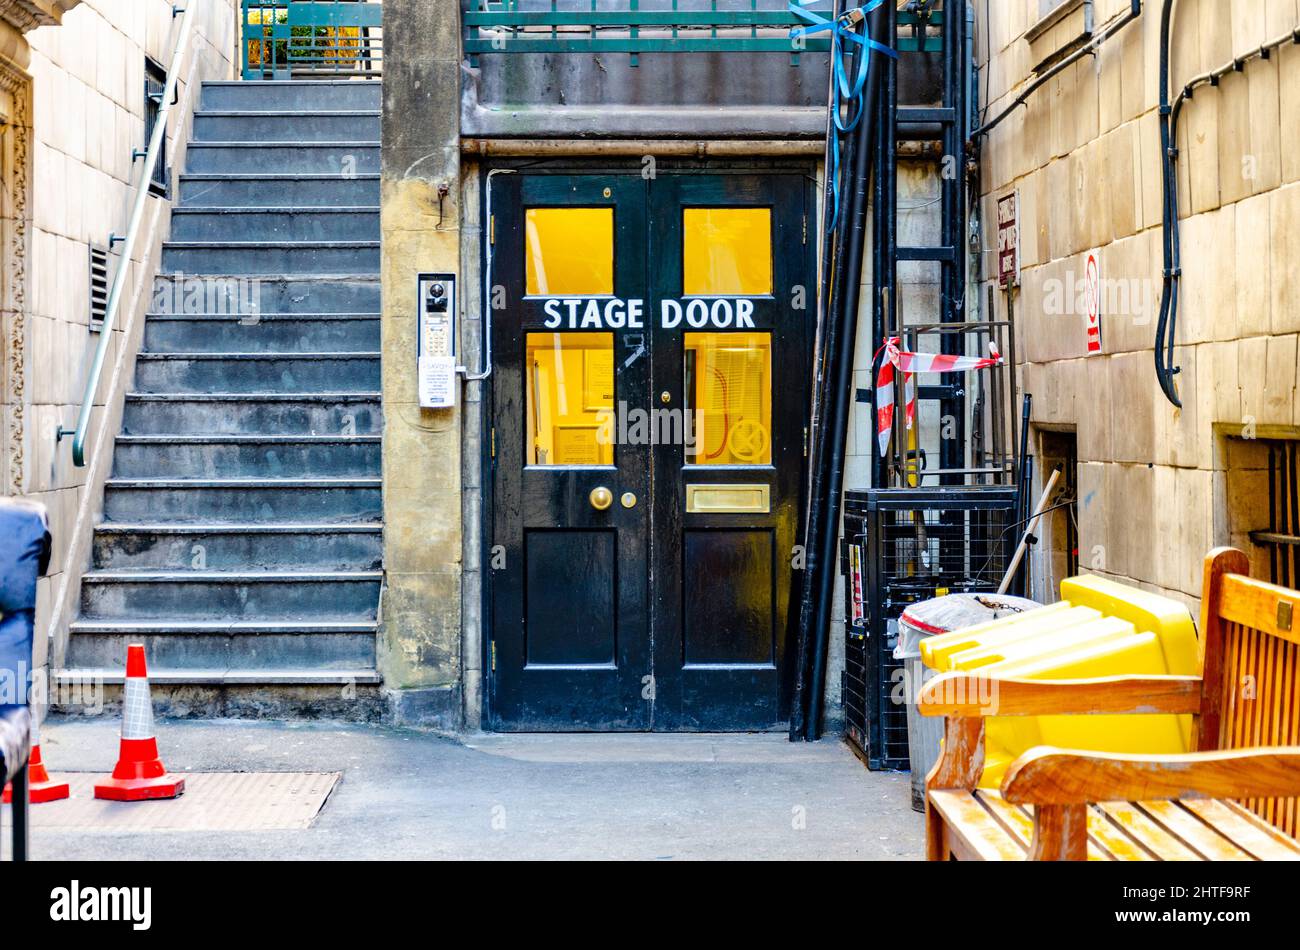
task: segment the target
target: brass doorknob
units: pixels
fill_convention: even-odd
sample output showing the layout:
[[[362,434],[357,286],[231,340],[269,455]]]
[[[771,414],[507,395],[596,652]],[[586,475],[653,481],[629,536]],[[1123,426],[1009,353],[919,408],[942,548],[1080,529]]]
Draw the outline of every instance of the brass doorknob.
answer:
[[[630,509],[636,506],[638,500],[636,495],[631,492],[625,492],[621,497],[620,501],[623,507],[627,509]]]
[[[613,494],[608,488],[601,486],[592,490],[589,496],[589,501],[594,509],[602,511],[610,508],[613,502]]]

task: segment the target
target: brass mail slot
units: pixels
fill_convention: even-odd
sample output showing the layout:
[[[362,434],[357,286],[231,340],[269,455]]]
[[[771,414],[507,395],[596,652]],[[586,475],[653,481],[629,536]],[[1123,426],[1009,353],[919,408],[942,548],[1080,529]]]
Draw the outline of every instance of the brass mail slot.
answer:
[[[770,497],[768,484],[687,484],[687,513],[770,513]]]

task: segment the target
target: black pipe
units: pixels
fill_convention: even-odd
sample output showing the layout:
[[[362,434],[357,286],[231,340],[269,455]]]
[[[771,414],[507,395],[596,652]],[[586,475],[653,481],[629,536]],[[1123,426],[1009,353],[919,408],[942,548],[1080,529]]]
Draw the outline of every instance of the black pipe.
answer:
[[[1032,405],[1032,394],[1026,392],[1023,397],[1021,424],[1019,435],[1017,472],[1019,520],[1026,525],[1030,517],[1031,502],[1032,460],[1029,454],[1029,433]],[[1028,558],[1025,558],[1013,581],[1013,589],[1020,596],[1026,596],[1028,573]]]
[[[1182,408],[1173,379],[1181,369],[1173,365],[1178,292],[1180,283],[1177,180],[1172,112],[1169,96],[1170,52],[1170,28],[1175,0],[1163,0],[1160,27],[1159,88],[1159,114],[1162,174],[1162,235],[1163,257],[1162,297],[1153,350],[1156,376],[1161,389],[1168,401]]]
[[[810,721],[814,643],[813,631],[819,629],[821,604],[808,600],[816,585],[824,555],[819,540],[826,503],[826,476],[829,466],[828,417],[833,411],[837,359],[843,348],[840,313],[844,292],[846,268],[842,257],[858,196],[856,188],[846,188],[857,164],[859,126],[843,140],[840,158],[840,201],[836,226],[828,241],[823,321],[820,328],[815,369],[815,388],[810,420],[809,477],[808,507],[804,535],[805,568],[800,587],[798,642],[798,674],[790,727],[791,741],[805,741],[816,728]]]
[[[803,527],[804,565],[800,580],[799,624],[796,636],[796,667],[789,730],[790,741],[803,741],[806,731],[807,683],[811,662],[811,645],[807,636],[806,607],[803,595],[814,569],[810,540],[820,516],[822,461],[825,441],[821,433],[821,422],[829,397],[829,376],[826,365],[827,354],[835,349],[838,324],[833,306],[840,269],[837,265],[838,251],[845,228],[845,208],[835,204],[836,173],[851,161],[852,140],[846,141],[842,150],[835,124],[835,70],[832,63],[828,93],[827,138],[824,165],[821,268],[812,360],[814,388],[809,424],[809,464],[805,518]],[[844,0],[835,0],[833,15],[836,20],[843,14]],[[832,213],[840,213],[832,230]],[[838,151],[839,163],[834,160]],[[832,48],[832,59],[837,52]]]
[[[1024,501],[1021,514],[1021,523],[1027,526],[1032,519],[1032,500],[1030,496],[1033,478],[1034,460],[1032,456],[1027,456],[1024,465],[1024,476],[1022,488],[1022,497]],[[1017,573],[1010,588],[1016,596],[1027,597],[1029,593],[1029,569],[1030,559],[1028,549],[1018,568]],[[1019,539],[1013,539],[1017,544]],[[1034,543],[1031,539],[1030,544]]]
[[[871,179],[881,72],[886,66],[880,55],[864,49],[861,54],[868,57],[868,74],[862,98],[862,116],[850,139],[852,158],[847,205],[842,208],[844,232],[837,259],[829,312],[835,330],[828,337],[818,395],[827,411],[824,427],[820,425],[816,451],[810,462],[814,489],[810,497],[805,569],[800,608],[801,657],[807,656],[802,739],[810,741],[820,737],[831,608],[836,572],[836,554],[842,503],[844,447],[853,401],[852,377],[863,260],[866,241],[867,194]],[[881,4],[868,17],[868,32],[873,38],[891,34],[897,18],[892,4]]]

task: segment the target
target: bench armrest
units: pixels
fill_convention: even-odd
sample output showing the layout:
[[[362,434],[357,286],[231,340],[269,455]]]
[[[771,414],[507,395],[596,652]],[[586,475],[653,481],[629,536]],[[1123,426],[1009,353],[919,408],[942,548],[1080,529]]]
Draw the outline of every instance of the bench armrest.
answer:
[[[1202,679],[1195,676],[1110,677],[1066,680],[1036,680],[1002,679],[961,672],[940,674],[924,685],[918,698],[918,709],[923,715],[961,717],[1115,714],[1194,714],[1200,710]]]
[[[1039,746],[1029,750],[1011,765],[1002,784],[1002,795],[1009,802],[1042,805],[1081,805],[1095,802],[1203,798],[1247,799],[1300,796],[1300,746],[1271,747],[1165,755],[1119,755]]]

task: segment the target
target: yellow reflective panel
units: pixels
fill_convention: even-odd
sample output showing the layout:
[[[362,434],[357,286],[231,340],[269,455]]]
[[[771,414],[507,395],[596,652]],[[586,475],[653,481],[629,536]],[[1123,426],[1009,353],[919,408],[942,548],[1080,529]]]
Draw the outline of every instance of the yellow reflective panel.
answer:
[[[758,296],[771,294],[772,288],[771,210],[766,208],[685,208],[683,212],[683,294],[687,296],[706,295]]]
[[[526,337],[527,449],[527,465],[613,465],[614,388],[613,333],[528,333]]]
[[[767,333],[686,332],[684,336],[685,356],[684,374],[688,416],[694,421],[693,444],[687,444],[686,459],[687,464],[743,465],[748,464],[770,464],[772,460],[771,418],[771,335]]]
[[[526,294],[544,296],[613,295],[614,240],[612,208],[564,208],[527,208],[525,218],[526,256]]]

